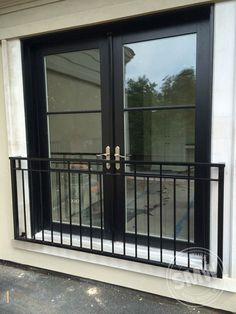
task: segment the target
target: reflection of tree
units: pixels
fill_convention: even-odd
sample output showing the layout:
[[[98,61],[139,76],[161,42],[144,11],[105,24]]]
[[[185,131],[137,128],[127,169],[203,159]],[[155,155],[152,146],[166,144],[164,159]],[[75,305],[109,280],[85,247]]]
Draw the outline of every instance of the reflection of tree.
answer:
[[[144,115],[142,111],[134,111],[129,113],[129,126],[130,148],[130,152],[135,159],[144,159],[144,150],[146,155],[151,153],[147,148],[151,146],[146,142],[152,137],[147,133],[151,131],[151,129],[145,126],[145,120],[147,120],[147,116],[151,117],[148,111]],[[150,106],[150,104],[157,104],[158,94],[156,90],[156,84],[149,81],[149,79],[144,76],[137,79],[139,80],[134,80],[132,79],[128,80],[126,92],[128,107],[137,107]]]
[[[161,103],[165,105],[193,105],[195,102],[195,74],[193,69],[183,69],[179,74],[168,77],[166,77],[161,87],[161,91],[159,95],[160,97]]]
[[[146,106],[157,105],[158,103],[158,93],[156,89],[157,85],[156,83],[152,83],[146,76],[142,76],[137,79],[138,80],[129,79],[127,83],[126,94],[128,98],[127,100],[128,102],[128,106],[131,107],[141,107]]]
[[[138,77],[138,80],[130,79],[127,82],[126,91],[127,103],[129,108],[140,107],[165,106],[190,105],[194,105],[195,101],[195,74],[193,69],[185,69],[176,75],[168,76],[164,79],[162,84],[159,88],[155,82],[151,82],[146,76]],[[150,159],[151,151],[152,147],[151,138],[152,127],[151,123],[151,111],[133,111],[129,113],[129,127],[130,149],[130,154],[136,159],[146,159]]]

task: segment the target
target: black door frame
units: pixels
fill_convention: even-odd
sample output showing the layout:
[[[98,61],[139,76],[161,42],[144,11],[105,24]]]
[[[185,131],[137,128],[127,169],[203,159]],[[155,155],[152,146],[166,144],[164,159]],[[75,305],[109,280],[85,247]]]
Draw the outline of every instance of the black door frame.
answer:
[[[48,150],[46,141],[47,135],[47,127],[45,118],[46,112],[45,83],[43,57],[49,54],[66,52],[89,48],[97,48],[96,44],[102,49],[101,58],[105,65],[101,67],[101,73],[103,77],[102,100],[103,121],[102,125],[103,143],[103,153],[108,144],[111,148],[111,155],[114,155],[114,147],[119,144],[122,149],[124,144],[123,125],[123,71],[122,47],[124,43],[168,37],[192,33],[197,33],[197,60],[196,111],[196,153],[195,160],[199,162],[210,162],[211,140],[211,93],[213,14],[213,6],[202,6],[194,8],[136,18],[125,21],[77,30],[62,32],[26,39],[22,41],[24,77],[25,103],[27,138],[28,157],[48,157]],[[105,211],[105,226],[108,235],[119,239],[125,232],[124,193],[124,185],[121,178],[116,180],[114,176],[109,176],[113,179],[113,184],[105,179],[103,191],[109,191],[109,197],[105,197],[105,208],[113,208],[112,212]],[[195,233],[196,245],[208,247],[209,239],[209,212],[196,211],[195,220],[195,226],[201,226],[200,230],[195,227]],[[197,195],[205,195],[200,198],[195,198],[196,208],[208,208],[209,200],[209,187],[202,188],[197,185],[195,189]],[[49,185],[44,183],[43,194],[48,195]],[[49,214],[45,212],[45,225],[50,219]],[[36,220],[39,226],[39,216]],[[106,130],[115,130],[110,133]]]

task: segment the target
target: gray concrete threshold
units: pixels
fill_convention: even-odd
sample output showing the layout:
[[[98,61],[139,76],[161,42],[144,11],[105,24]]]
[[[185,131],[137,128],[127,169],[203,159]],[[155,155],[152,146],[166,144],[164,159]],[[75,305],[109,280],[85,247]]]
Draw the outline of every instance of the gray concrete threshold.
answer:
[[[126,313],[131,314],[146,313],[144,314],[165,313],[181,314],[188,313],[205,314],[222,313],[227,313],[227,312],[201,307],[194,306],[188,307],[175,300],[133,290],[94,281],[77,278],[39,270],[6,264],[1,262],[0,267],[0,314],[19,314],[42,313],[53,314],[64,313],[74,314],[77,313],[83,314],[104,313],[113,313],[117,314]]]

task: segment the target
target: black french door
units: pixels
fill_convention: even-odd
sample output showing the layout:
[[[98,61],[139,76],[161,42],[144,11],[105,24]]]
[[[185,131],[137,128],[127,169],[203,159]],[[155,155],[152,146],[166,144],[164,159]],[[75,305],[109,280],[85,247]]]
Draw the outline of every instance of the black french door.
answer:
[[[53,224],[54,231],[62,225],[66,233],[68,225],[73,224],[73,232],[81,232],[81,227],[85,235],[93,228],[93,236],[100,235],[95,231],[103,229],[104,236],[108,239],[134,241],[144,244],[148,233],[154,246],[158,245],[160,236],[169,244],[173,239],[173,222],[175,226],[175,240],[185,243],[190,228],[190,241],[196,245],[207,246],[208,236],[207,223],[210,215],[204,209],[209,201],[208,186],[201,186],[195,182],[175,182],[175,191],[178,195],[178,203],[173,204],[173,185],[167,174],[182,174],[191,168],[180,163],[210,162],[210,128],[211,114],[210,103],[211,37],[210,26],[210,9],[207,7],[196,10],[184,17],[177,13],[170,15],[154,16],[117,24],[41,37],[24,41],[25,84],[28,139],[28,152],[31,157],[42,157],[59,159],[52,167],[62,167],[86,171],[78,176],[65,174],[59,177],[55,174],[43,178],[45,206],[51,210],[45,213],[44,226]],[[61,200],[58,206],[58,184],[60,185]],[[189,226],[187,222],[187,206],[189,206]],[[166,174],[165,180],[160,180],[161,174]],[[106,159],[106,163],[100,164],[101,158]],[[154,174],[159,176],[158,180],[152,178]],[[92,169],[93,175],[85,174]],[[175,216],[173,216],[173,206],[175,206]],[[145,179],[145,173],[151,177]],[[96,176],[96,171],[103,176]]]
[[[119,169],[120,173],[132,170],[133,172],[174,176],[193,171],[197,177],[209,177],[209,173],[206,169],[198,167],[187,169],[187,163],[202,162],[210,162],[210,152],[211,115],[210,106],[210,39],[209,24],[205,22],[175,25],[146,31],[125,33],[120,36],[114,37],[114,73],[116,73],[116,82],[114,91],[115,129],[115,142],[120,148],[120,153],[127,160],[145,162],[137,165],[127,164]],[[121,240],[124,233],[129,240],[135,243],[138,233],[138,243],[147,244],[146,233],[151,236],[151,245],[160,245],[160,235],[166,247],[173,248],[174,232],[180,248],[184,248],[188,238],[192,245],[208,247],[208,215],[210,186],[196,181],[189,184],[177,180],[174,184],[172,179],[158,180],[139,177],[119,176],[116,182],[116,195],[119,195],[116,213],[117,217],[116,221],[122,221],[119,232]],[[149,209],[149,227],[147,221],[147,202]],[[188,206],[186,201],[189,197],[189,214],[185,210]],[[163,165],[154,165],[155,161],[164,162]],[[185,167],[174,163],[186,163]]]

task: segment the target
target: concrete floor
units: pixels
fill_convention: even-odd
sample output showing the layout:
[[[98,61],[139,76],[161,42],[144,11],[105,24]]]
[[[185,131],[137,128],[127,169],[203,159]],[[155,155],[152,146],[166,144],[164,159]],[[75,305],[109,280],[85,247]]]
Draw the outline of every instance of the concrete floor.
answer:
[[[113,313],[118,314],[125,313],[134,314],[143,313],[147,314],[162,313],[171,313],[175,314],[196,313],[200,314],[226,313],[226,312],[214,310],[209,308],[189,307],[185,306],[174,300],[128,289],[83,279],[75,278],[32,269],[19,268],[11,266],[7,266],[0,263],[0,314],[18,314],[41,313],[54,314],[64,313],[73,314],[78,313],[82,314],[105,313]]]

